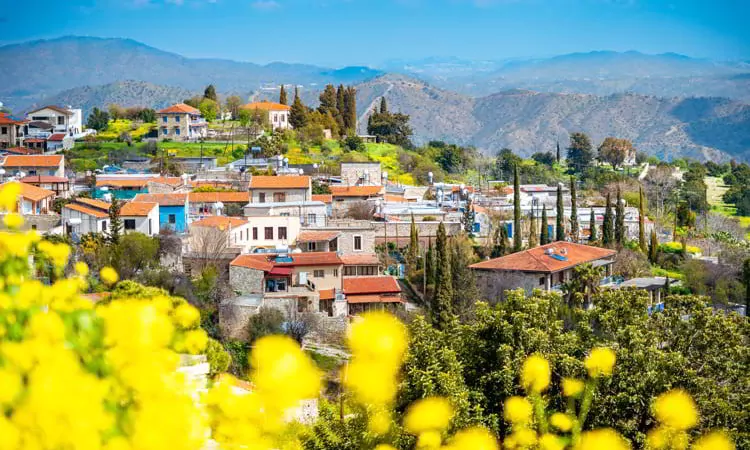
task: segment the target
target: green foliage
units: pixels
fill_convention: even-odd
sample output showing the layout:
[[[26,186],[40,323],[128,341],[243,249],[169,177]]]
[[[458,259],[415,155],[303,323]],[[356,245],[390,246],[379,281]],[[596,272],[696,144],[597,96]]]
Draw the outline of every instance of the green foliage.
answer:
[[[571,175],[570,180],[571,204],[571,216],[570,220],[571,228],[570,230],[572,238],[574,242],[578,242],[579,234],[578,212],[577,209],[577,185],[575,177]]]
[[[319,183],[321,182],[316,179],[315,178],[312,182],[312,194],[318,195],[323,194],[331,194],[331,190],[328,184]]]
[[[261,337],[273,334],[282,334],[282,325],[285,320],[283,313],[279,309],[270,307],[261,307],[258,312],[250,317],[247,327],[248,337],[248,343],[252,345],[253,342]]]
[[[242,98],[236,95],[233,95],[226,98],[225,103],[225,107],[227,111],[231,114],[233,120],[239,120],[240,108],[242,104]]]
[[[433,322],[439,329],[445,329],[451,321],[452,313],[451,307],[453,299],[453,292],[449,245],[444,224],[441,222],[438,227],[435,251],[436,255],[435,282],[435,291],[432,301],[431,313]]]
[[[119,274],[121,279],[129,279],[134,277],[139,273],[144,270],[157,267],[159,263],[158,255],[159,247],[159,243],[157,238],[148,236],[144,234],[135,232],[130,232],[120,237],[117,243],[113,242],[101,250],[101,254],[97,255],[100,261],[99,267],[106,265],[113,267]]]
[[[522,239],[520,231],[521,227],[520,183],[518,173],[518,167],[516,164],[513,169],[513,191],[514,195],[513,232],[513,252],[517,252],[521,250],[522,246]]]
[[[612,208],[611,201],[610,193],[607,193],[606,198],[606,206],[605,213],[603,218],[602,233],[602,243],[606,246],[611,246],[614,242],[614,229]]]
[[[308,112],[306,107],[302,102],[299,96],[298,88],[295,85],[295,93],[293,102],[290,111],[289,118],[289,122],[294,129],[302,129],[307,123],[307,116]]]
[[[100,110],[100,109],[95,107],[92,112],[89,116],[86,124],[87,128],[93,129],[97,131],[101,131],[106,129],[109,123],[109,114],[105,111]]]
[[[341,141],[341,148],[347,151],[362,151],[366,150],[364,142],[358,135],[347,136],[347,137]]]
[[[625,239],[625,226],[624,222],[625,218],[625,210],[624,203],[622,199],[621,192],[620,188],[618,186],[616,199],[617,201],[615,209],[615,224],[614,231],[615,241],[618,246],[623,246]]]
[[[214,100],[210,98],[206,98],[200,102],[198,108],[200,111],[202,116],[208,121],[213,121],[216,119],[219,112],[219,107],[218,103]]]
[[[230,360],[229,372],[238,378],[247,380],[249,376],[250,364],[248,357],[250,349],[250,345],[245,342],[233,340],[225,343],[225,348],[229,354]]]
[[[539,245],[545,245],[550,243],[550,236],[548,224],[548,218],[546,210],[546,205],[543,205],[542,212],[541,221],[540,234]]]
[[[218,101],[216,90],[213,84],[210,84],[205,88],[203,97],[214,102]]]
[[[450,257],[450,268],[452,295],[451,306],[451,312],[457,316],[462,320],[467,320],[472,317],[475,304],[479,299],[479,293],[476,282],[474,271],[468,267],[474,263],[476,258],[472,242],[468,237],[461,235],[452,238],[449,245]]]
[[[556,222],[556,241],[565,241],[564,210],[564,206],[562,189],[562,185],[558,183],[557,189]]]
[[[596,220],[594,209],[592,208],[591,210],[589,222],[590,233],[589,240],[590,243],[596,242],[598,240]]]
[[[551,152],[537,152],[532,155],[531,158],[538,163],[551,167],[556,161],[556,155]]]
[[[570,134],[570,143],[567,152],[567,162],[569,167],[576,173],[582,173],[585,168],[591,165],[594,157],[593,147],[590,138],[585,133],[575,132]]]
[[[210,368],[209,376],[213,377],[219,374],[227,371],[231,363],[231,356],[224,348],[219,341],[210,338],[209,337],[205,352]]]
[[[392,113],[388,111],[385,102],[385,98],[382,98],[380,111],[373,111],[369,117],[367,130],[369,135],[374,135],[386,142],[404,147],[409,149],[414,147],[410,140],[413,133],[412,129],[409,125],[410,116],[400,113]]]
[[[123,226],[122,221],[120,218],[120,213],[122,205],[121,201],[114,197],[108,211],[110,223],[109,224],[109,238],[112,243],[116,245],[119,241],[120,236],[122,232]]]
[[[620,139],[612,137],[607,137],[598,148],[598,156],[600,161],[611,163],[614,169],[623,164],[629,154],[634,151],[632,143],[626,139]]]

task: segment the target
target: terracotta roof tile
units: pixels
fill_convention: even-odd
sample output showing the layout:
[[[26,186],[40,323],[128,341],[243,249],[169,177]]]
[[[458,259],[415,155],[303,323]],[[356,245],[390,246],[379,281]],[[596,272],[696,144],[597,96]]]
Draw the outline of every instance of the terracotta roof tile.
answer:
[[[82,197],[75,198],[75,202],[89,206],[101,209],[107,210],[110,208],[111,204],[107,202],[100,200]]]
[[[27,123],[28,121],[24,119],[16,118],[7,114],[8,113],[0,113],[0,124],[7,125],[19,125]]]
[[[96,184],[97,187],[103,186],[114,187],[143,187],[147,186],[149,182],[165,184],[172,186],[178,186],[182,184],[182,179],[179,177],[150,177],[136,178],[101,179],[97,179]]]
[[[267,256],[261,255],[238,255],[230,264],[230,266],[235,266],[258,270],[266,271],[270,271],[274,265],[269,261]]]
[[[314,194],[310,197],[312,201],[320,201],[327,204],[332,202],[332,195],[330,194]]]
[[[251,178],[249,185],[250,189],[257,188],[282,189],[306,189],[310,187],[310,176],[262,176],[256,175]]]
[[[348,299],[348,295],[378,294],[389,293],[400,293],[401,289],[396,278],[389,276],[375,276],[373,277],[360,277],[344,278],[343,283],[343,289]]]
[[[11,148],[2,149],[2,151],[8,153],[16,155],[28,155],[41,154],[43,149],[33,149],[25,147],[13,147]]]
[[[158,204],[154,202],[149,202],[131,201],[122,205],[120,212],[120,216],[131,217],[144,217],[149,215],[149,214]]]
[[[305,230],[300,232],[297,238],[297,242],[311,242],[330,241],[342,234],[338,231],[325,231]]]
[[[63,160],[63,155],[8,155],[2,165],[5,167],[58,167]]]
[[[378,256],[374,253],[365,253],[363,254],[345,254],[340,257],[344,264],[345,265],[376,265],[380,263]]]
[[[207,227],[218,228],[222,230],[232,227],[233,228],[249,224],[248,220],[235,217],[219,216],[210,216],[194,222],[190,226]]]
[[[318,291],[320,300],[333,300],[335,297],[335,290],[333,289],[324,289]]]
[[[188,198],[191,203],[213,203],[217,202],[228,203],[248,203],[250,199],[249,191],[236,192],[238,191],[225,191],[223,192],[191,192],[188,194]]]
[[[20,186],[20,196],[28,199],[34,201],[38,201],[51,196],[55,196],[55,192],[25,183],[18,183]]]
[[[353,304],[370,303],[402,303],[403,301],[400,295],[385,295],[372,294],[368,295],[347,295],[346,298],[347,303]]]
[[[298,253],[290,254],[293,260],[291,263],[284,263],[274,262],[274,266],[297,266],[320,265],[341,265],[342,261],[341,260],[336,252],[308,252],[304,253]]]
[[[369,197],[378,196],[383,190],[383,186],[331,186],[330,189],[333,197]]]
[[[50,135],[47,139],[49,141],[58,142],[62,142],[66,136],[66,134],[64,133],[55,133]]]
[[[176,104],[158,111],[159,114],[168,114],[172,113],[179,114],[200,114],[199,110],[193,107],[183,103]]]
[[[98,218],[108,218],[108,213],[92,208],[79,204],[73,203],[69,203],[65,205],[64,204],[63,209],[68,209],[76,211]]]
[[[385,196],[384,194],[384,199],[386,202],[397,203],[406,203],[409,201],[403,197],[398,195],[386,194]]]
[[[254,102],[246,104],[241,106],[241,109],[252,110],[259,109],[257,110],[276,111],[289,111],[292,107],[278,103],[265,101],[259,102]]]
[[[470,265],[471,269],[490,270],[499,270],[546,273],[552,273],[571,268],[581,264],[590,262],[615,255],[617,251],[569,242],[555,242],[546,245]],[[549,249],[553,250],[554,254],[565,260],[558,259],[545,252]]]
[[[52,176],[46,175],[29,175],[19,180],[20,182],[32,184],[35,183],[42,183],[46,184],[53,183],[68,183],[71,181],[67,178],[63,177]]]
[[[137,194],[134,199],[136,201],[149,202],[153,202],[157,203],[161,206],[183,206],[186,202],[188,194],[184,193],[168,193],[164,194]]]

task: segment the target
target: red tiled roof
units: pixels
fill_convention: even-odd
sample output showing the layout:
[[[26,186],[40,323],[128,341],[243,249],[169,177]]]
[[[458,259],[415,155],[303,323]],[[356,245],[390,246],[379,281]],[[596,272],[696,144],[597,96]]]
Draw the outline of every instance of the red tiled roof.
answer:
[[[353,304],[370,303],[401,303],[403,302],[400,295],[384,295],[373,294],[369,295],[347,295],[346,298],[347,303]]]
[[[249,185],[250,188],[252,188],[288,189],[289,188],[298,189],[310,187],[310,176],[252,176]]]
[[[7,125],[18,125],[23,124],[28,122],[27,120],[21,119],[17,119],[11,116],[10,116],[6,113],[0,113],[0,124]]]
[[[330,241],[340,235],[340,231],[320,231],[306,230],[300,232],[297,238],[297,242],[311,242]]]
[[[376,253],[365,253],[363,254],[347,254],[340,257],[344,265],[374,265],[379,264],[379,259]]]
[[[409,201],[402,196],[398,195],[387,194],[383,196],[386,202],[397,203],[406,203]]]
[[[2,151],[13,154],[18,155],[28,155],[39,154],[43,151],[40,149],[32,149],[25,147],[13,147],[11,148],[2,149]]]
[[[142,178],[129,178],[107,179],[97,179],[96,184],[97,187],[103,186],[120,187],[143,187],[147,186],[149,182],[165,184],[172,186],[178,186],[182,184],[182,179],[179,177],[144,177]]]
[[[206,227],[218,228],[222,230],[226,229],[230,227],[234,228],[240,226],[249,224],[248,220],[234,217],[220,216],[209,216],[197,221],[192,223],[191,226]]]
[[[325,290],[320,290],[318,291],[320,300],[333,300],[335,297],[335,290],[333,289],[323,289]]]
[[[65,210],[65,208],[77,211],[97,218],[108,218],[108,213],[92,208],[75,203],[69,203],[63,206]]]
[[[36,138],[29,138],[24,140],[25,143],[44,143],[45,141],[44,139]]]
[[[101,209],[107,210],[110,208],[111,204],[107,202],[100,200],[82,197],[75,198],[75,202],[83,204]]]
[[[36,183],[50,184],[55,183],[68,183],[71,181],[67,178],[63,177],[52,176],[46,175],[29,175],[19,180],[20,182],[27,183],[31,184]]]
[[[383,188],[382,186],[331,186],[330,189],[333,197],[366,197],[377,196],[382,192]]]
[[[191,203],[213,203],[217,202],[228,203],[248,203],[250,199],[249,192],[245,191],[240,192],[234,191],[225,191],[221,192],[191,192],[188,194],[188,198]]]
[[[238,255],[230,264],[230,266],[234,266],[243,267],[256,270],[269,271],[275,266],[269,261],[267,256],[261,255]]]
[[[332,202],[332,195],[330,194],[314,194],[310,197],[312,201],[320,201],[327,204]]]
[[[372,277],[360,277],[344,278],[343,283],[343,289],[348,299],[349,295],[353,295],[395,293],[400,293],[401,289],[395,277],[388,276],[376,276]]]
[[[161,206],[184,206],[186,202],[188,194],[184,193],[147,194],[141,193],[143,194],[137,194],[134,199],[136,201],[149,202],[153,202],[157,203]]]
[[[241,109],[252,110],[256,109],[260,110],[273,111],[288,111],[292,108],[289,106],[278,103],[265,101],[260,102],[254,102],[246,104],[241,106]]]
[[[199,110],[193,107],[183,103],[179,103],[161,110],[157,112],[160,114],[168,114],[172,113],[179,114],[200,114]]]
[[[20,186],[20,196],[28,199],[34,201],[38,201],[51,196],[55,196],[55,192],[35,186],[25,183],[18,183]]]
[[[120,216],[133,217],[144,217],[148,215],[157,205],[157,203],[151,202],[130,201],[122,205],[120,212]]]
[[[48,141],[59,142],[63,141],[66,136],[66,134],[64,133],[57,133],[50,135],[47,139]]]
[[[616,251],[592,246],[560,241],[486,261],[480,262],[469,266],[473,269],[488,270],[499,270],[546,273],[552,273],[571,268],[581,264],[616,255]],[[546,253],[546,249],[552,249],[556,255],[561,255],[566,260],[559,260]]]
[[[63,155],[8,155],[2,165],[5,167],[58,167],[63,159]]]
[[[304,253],[296,253],[288,255],[294,260],[290,263],[284,263],[274,262],[274,265],[281,266],[303,266],[326,265],[339,265],[343,264],[336,252],[308,252]]]
[[[28,114],[30,114],[46,109],[50,109],[70,116],[74,114],[73,111],[54,105],[48,105],[43,107],[42,107],[29,112]]]

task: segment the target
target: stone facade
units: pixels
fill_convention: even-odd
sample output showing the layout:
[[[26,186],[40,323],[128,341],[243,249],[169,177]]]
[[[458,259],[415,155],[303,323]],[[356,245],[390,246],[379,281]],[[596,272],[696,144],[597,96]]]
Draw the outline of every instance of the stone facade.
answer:
[[[263,294],[265,289],[263,281],[264,279],[264,273],[262,270],[258,270],[237,266],[229,266],[229,281],[232,289],[243,294]]]
[[[546,277],[544,274],[536,273],[528,273],[516,271],[478,270],[474,270],[476,284],[484,300],[491,304],[497,303],[505,299],[505,291],[522,288],[527,294],[531,294],[534,289],[545,289]]]
[[[389,240],[395,241],[397,236],[400,242],[401,238],[409,238],[411,229],[411,221],[404,222],[372,222],[375,229],[375,235],[379,240],[385,237],[387,227],[387,236]],[[431,237],[434,242],[440,222],[415,222],[417,227],[420,239],[424,238]],[[461,230],[461,222],[443,222],[448,236],[460,234]]]
[[[382,185],[381,179],[382,175],[380,163],[369,163],[342,163],[340,165],[342,185],[347,186],[372,185]]]
[[[248,339],[247,325],[251,316],[257,314],[260,303],[260,299],[256,302],[246,298],[238,297],[239,298],[230,299],[223,301],[219,306],[219,326],[222,336],[226,339],[234,339],[244,341]]]

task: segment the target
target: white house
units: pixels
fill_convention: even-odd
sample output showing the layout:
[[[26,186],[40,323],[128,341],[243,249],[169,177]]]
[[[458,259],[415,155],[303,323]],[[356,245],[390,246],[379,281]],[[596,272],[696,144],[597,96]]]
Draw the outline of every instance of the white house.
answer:
[[[120,212],[120,216],[123,226],[124,233],[133,232],[139,232],[151,236],[158,235],[160,229],[159,224],[159,204],[154,202],[147,202],[131,201],[122,205]]]
[[[233,248],[238,250],[242,253],[249,253],[259,249],[288,249],[296,240],[301,228],[299,219],[295,217],[265,217],[241,218],[221,216],[209,216],[190,224],[191,247],[201,247],[215,245],[214,242],[204,242],[208,239],[214,241],[215,231],[209,230],[217,230],[225,236],[227,248]],[[196,248],[193,248],[192,251],[200,251]]]
[[[55,192],[25,183],[19,183],[21,189],[18,197],[18,213],[25,215],[31,215],[52,214],[51,204],[55,196]]]
[[[109,225],[109,216],[108,211],[111,204],[98,200],[83,198],[77,198],[74,202],[63,205],[61,212],[61,221],[66,234],[74,233],[80,235],[90,233],[108,233]]]
[[[83,133],[82,114],[82,109],[64,108],[53,105],[49,105],[29,112],[26,117],[30,122],[44,122],[54,127],[50,130],[44,130],[44,132],[59,133],[74,137]],[[40,131],[44,129],[41,127],[33,127]]]
[[[252,113],[267,114],[269,124],[275,129],[288,129],[292,128],[289,122],[290,107],[279,103],[264,101],[245,104],[239,108],[250,111]]]
[[[23,176],[34,175],[45,175],[59,177],[64,177],[64,155],[7,155],[0,165],[6,172],[6,176],[23,174]]]

